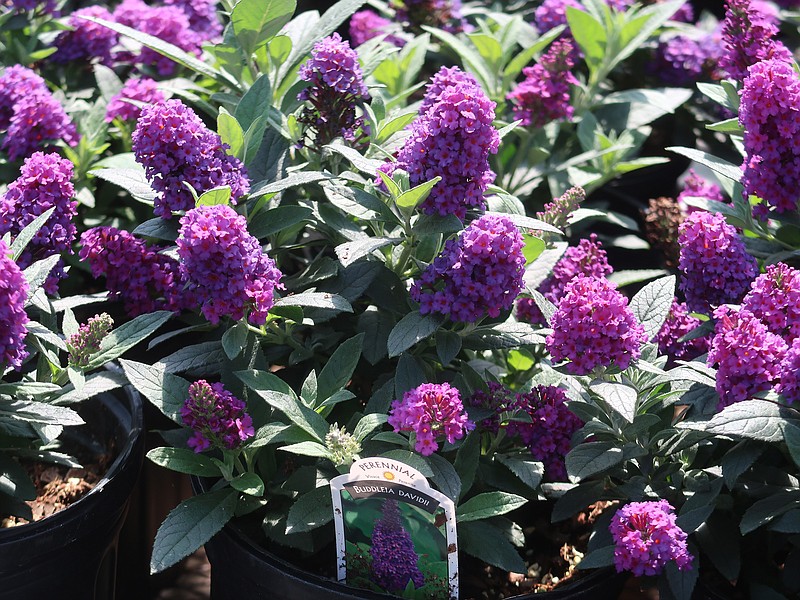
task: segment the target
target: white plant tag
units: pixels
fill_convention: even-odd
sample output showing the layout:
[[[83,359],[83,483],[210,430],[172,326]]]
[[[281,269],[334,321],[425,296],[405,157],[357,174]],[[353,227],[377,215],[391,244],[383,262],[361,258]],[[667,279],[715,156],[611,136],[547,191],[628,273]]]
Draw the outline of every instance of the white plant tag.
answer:
[[[445,600],[458,600],[458,552],[454,503],[449,497],[431,488],[426,478],[417,470],[397,460],[377,457],[360,459],[353,463],[349,474],[337,476],[330,482],[336,535],[338,580],[355,587],[390,593],[407,598],[438,598]]]

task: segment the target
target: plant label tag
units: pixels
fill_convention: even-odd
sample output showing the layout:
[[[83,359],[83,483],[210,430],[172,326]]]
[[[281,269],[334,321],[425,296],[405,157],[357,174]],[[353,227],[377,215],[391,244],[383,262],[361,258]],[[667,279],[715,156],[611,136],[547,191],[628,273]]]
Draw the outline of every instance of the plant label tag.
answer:
[[[417,470],[397,460],[377,457],[360,459],[352,464],[349,474],[334,477],[330,483],[336,536],[338,580],[354,587],[389,593],[407,598],[434,598],[444,600],[458,600],[458,552],[454,503],[451,499],[431,487],[426,478]]]

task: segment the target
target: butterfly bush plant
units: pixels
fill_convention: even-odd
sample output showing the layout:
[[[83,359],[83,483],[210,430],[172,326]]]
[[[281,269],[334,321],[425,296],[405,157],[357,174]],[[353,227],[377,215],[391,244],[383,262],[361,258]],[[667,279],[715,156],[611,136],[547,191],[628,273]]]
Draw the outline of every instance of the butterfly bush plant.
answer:
[[[523,524],[533,503],[549,501],[556,522],[592,507],[599,513],[581,568],[612,567],[657,584],[664,598],[689,598],[700,573],[715,571],[741,589],[798,590],[790,572],[795,552],[797,423],[791,404],[798,391],[796,234],[795,147],[798,82],[788,49],[778,40],[780,17],[735,0],[721,23],[680,2],[552,1],[525,3],[342,0],[324,12],[295,13],[295,1],[238,0],[218,12],[212,2],[125,2],[60,15],[47,3],[12,3],[1,42],[15,49],[0,77],[0,150],[4,168],[20,167],[20,179],[7,187],[0,225],[12,238],[47,208],[55,215],[27,245],[10,250],[20,266],[51,265],[37,285],[49,293],[78,273],[118,309],[128,328],[170,321],[170,330],[151,340],[148,359],[120,359],[124,376],[175,425],[148,455],[156,464],[197,477],[198,494],[173,509],[157,535],[150,568],[162,571],[197,549],[237,516],[257,525],[256,536],[281,555],[332,556],[333,518],[328,482],[361,457],[391,457],[415,467],[456,504],[460,550],[506,572],[525,573]],[[641,219],[607,193],[618,176],[669,161],[647,150],[668,122],[700,130],[709,115],[717,120],[704,135],[727,159],[696,148],[672,148],[695,163],[679,195],[652,198]],[[371,558],[378,588],[422,593],[394,506],[386,505],[375,530],[378,539],[395,540],[403,556],[391,556],[378,543]],[[79,330],[68,315],[62,322],[75,341],[59,339],[75,365],[49,374],[77,391],[90,384],[82,369],[100,364],[91,349],[109,323],[100,317]],[[651,269],[614,269],[614,256],[649,246],[665,254]],[[8,285],[11,331],[23,332],[24,299],[17,284]],[[6,367],[20,368],[24,353],[18,341],[4,349]],[[395,580],[391,559],[410,565],[402,582]]]

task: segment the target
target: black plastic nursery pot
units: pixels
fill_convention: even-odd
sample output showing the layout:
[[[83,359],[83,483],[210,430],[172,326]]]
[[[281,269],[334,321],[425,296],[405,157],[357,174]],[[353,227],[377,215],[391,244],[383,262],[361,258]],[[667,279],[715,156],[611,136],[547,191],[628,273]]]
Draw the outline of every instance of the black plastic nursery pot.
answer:
[[[327,578],[305,571],[273,554],[252,540],[234,521],[226,526],[204,546],[211,566],[211,600],[261,600],[265,598],[276,600],[387,600],[397,597],[348,586]],[[580,579],[549,592],[514,596],[507,600],[617,600],[628,576],[618,574],[612,569],[602,569],[588,574]],[[202,490],[202,485],[194,476],[191,483],[196,492]]]
[[[112,449],[116,454],[106,473],[90,492],[69,507],[43,520],[7,529],[0,529],[0,600],[43,600],[49,598],[64,600],[112,600],[115,595],[115,582],[117,541],[127,510],[130,495],[141,469],[144,450],[142,399],[131,387],[95,396],[76,407],[86,424],[76,428],[67,428],[61,438],[72,447],[79,447],[91,453],[102,453]]]

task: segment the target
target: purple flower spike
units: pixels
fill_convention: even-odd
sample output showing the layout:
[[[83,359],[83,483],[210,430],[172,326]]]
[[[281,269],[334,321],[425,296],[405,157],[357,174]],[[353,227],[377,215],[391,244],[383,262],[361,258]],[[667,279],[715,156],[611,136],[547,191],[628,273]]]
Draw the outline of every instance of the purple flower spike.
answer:
[[[677,525],[673,507],[665,500],[657,501],[628,503],[617,511],[612,519],[609,528],[615,543],[614,563],[618,572],[629,571],[636,576],[651,576],[660,574],[667,563],[674,561],[679,570],[691,569],[694,558],[687,550],[687,534]]]
[[[29,320],[24,308],[29,286],[19,267],[12,259],[10,248],[0,239],[0,372],[7,365],[19,370],[28,353],[25,348],[26,326]]]
[[[299,93],[298,100],[308,102],[309,106],[305,108],[298,120],[312,135],[314,148],[319,149],[339,136],[351,143],[360,143],[363,136],[367,132],[363,116],[359,116],[356,109],[370,99],[368,88],[364,82],[357,54],[338,34],[334,33],[316,44],[312,51],[311,58],[300,67],[299,78],[310,85]]]
[[[748,68],[763,60],[778,59],[791,64],[792,58],[790,51],[780,42],[773,39],[779,30],[770,14],[760,10],[756,2],[749,0],[727,0],[725,17],[722,27],[722,35],[725,50],[719,62],[720,66],[731,79],[743,80],[748,74]]]
[[[274,290],[284,288],[280,281],[282,275],[271,258],[264,254],[257,239],[248,233],[246,219],[226,205],[201,206],[188,212],[181,220],[180,236],[177,241],[181,275],[188,283],[188,289],[194,291],[202,300],[202,313],[213,323],[218,323],[221,317],[228,316],[238,321],[247,313],[249,321],[256,326],[265,323],[269,309],[274,305]]]
[[[497,152],[499,144],[499,134],[492,124],[495,118],[495,103],[490,101],[480,87],[467,83],[444,87],[435,103],[410,126],[411,135],[398,153],[397,162],[386,163],[379,168],[390,176],[398,168],[408,172],[411,185],[418,185],[438,176],[443,177],[420,206],[426,214],[453,215],[464,221],[468,207],[483,209],[485,205],[483,195],[487,186],[495,180],[495,174],[489,167],[488,156]]]
[[[133,100],[148,104],[153,104],[165,102],[165,95],[160,91],[156,82],[149,78],[138,78],[134,77],[127,80],[120,91],[111,98],[107,106],[105,120],[110,123],[116,118],[126,121],[137,120],[142,112],[140,107],[125,100]]]
[[[159,194],[155,200],[154,213],[163,218],[170,218],[173,211],[188,211],[196,205],[194,199],[184,183],[190,184],[199,194],[218,186],[230,186],[232,203],[249,191],[249,184],[244,167],[238,159],[226,153],[227,145],[222,143],[219,135],[207,128],[197,114],[176,98],[145,107],[142,111],[132,136],[132,147],[137,160],[145,169],[147,177],[153,187]]]
[[[95,227],[81,234],[80,258],[88,263],[94,277],[105,276],[109,299],[124,301],[125,312],[131,317],[161,309],[170,310],[177,313],[184,309],[194,309],[200,301],[186,288],[179,272],[178,261],[160,252],[163,248],[157,246],[149,247],[144,242],[127,232],[110,227]]]
[[[487,315],[497,317],[501,312],[510,308],[522,288],[525,259],[522,252],[523,240],[517,228],[509,219],[500,216],[486,215],[471,223],[457,239],[448,240],[443,251],[411,287],[411,297],[420,303],[420,314],[438,313],[449,316],[454,322],[473,322]]]
[[[797,110],[800,105],[800,79],[794,69],[791,60],[774,59],[760,62],[752,66],[744,82],[741,98],[739,121],[745,130],[744,143],[746,155],[742,167],[744,174],[742,182],[746,195],[758,195],[764,202],[754,208],[754,215],[760,218],[767,217],[769,208],[779,213],[793,212],[797,210],[797,187],[800,180],[800,117]]]
[[[77,230],[72,220],[77,212],[77,202],[73,199],[74,187],[71,181],[73,174],[73,163],[55,154],[45,154],[37,151],[24,161],[20,176],[10,184],[4,196],[0,201],[0,235],[10,232],[14,238],[37,217],[51,208],[55,208],[54,212],[30,242],[19,258],[20,268],[26,268],[35,261],[57,254],[66,253],[71,254]],[[45,291],[52,296],[57,293],[59,279],[66,277],[61,259],[50,273],[44,285]]]
[[[111,50],[118,42],[119,35],[111,29],[79,17],[85,16],[98,18],[108,21],[114,21],[113,16],[106,8],[99,6],[91,6],[74,11],[67,22],[74,30],[61,32],[55,40],[57,51],[52,57],[56,62],[65,63],[80,60],[90,60],[96,58],[103,64],[110,65],[112,61]]]
[[[689,310],[695,312],[708,312],[711,308],[727,303],[738,303],[744,295],[750,283],[758,272],[756,260],[748,254],[742,241],[734,227],[727,224],[722,214],[698,211],[688,214],[679,231],[680,258],[678,267],[681,273],[680,288],[684,293]]]
[[[461,438],[475,427],[464,410],[458,390],[446,383],[440,384],[426,383],[404,393],[402,400],[392,401],[388,422],[396,432],[403,431],[415,432],[416,436],[415,450],[425,456],[433,454],[438,448],[438,441],[443,435],[450,444]]]
[[[461,84],[466,84],[479,87],[479,84],[473,75],[467,72],[462,71],[458,66],[448,67],[443,66],[430,80],[427,85],[424,97],[418,111],[419,115],[424,115],[436,104],[441,101],[442,95],[449,87]]]
[[[788,349],[784,358],[781,364],[781,372],[779,385],[776,387],[776,391],[784,397],[788,403],[793,403],[800,400],[800,338],[795,338]]]
[[[641,346],[646,340],[644,328],[635,318],[628,305],[628,300],[607,280],[578,275],[568,283],[551,321],[553,332],[547,337],[546,345],[554,361],[570,360],[566,368],[573,374],[587,375],[597,368],[615,365],[621,369],[625,369],[640,356]]]
[[[410,581],[418,588],[424,586],[424,576],[418,566],[419,557],[416,552],[410,533],[403,527],[402,520],[397,501],[385,498],[381,518],[376,521],[372,535],[370,553],[372,560],[372,575],[373,581],[386,590],[392,592],[399,592],[404,591]]]
[[[791,344],[794,339],[800,337],[800,271],[793,268],[783,263],[779,263],[766,266],[766,272],[761,274],[752,282],[750,290],[742,301],[742,308],[748,310],[765,325],[773,333],[782,337],[787,344]]]
[[[402,2],[392,2],[396,12],[396,19],[401,22],[408,23],[412,30],[421,31],[421,26],[425,25],[442,29],[451,33],[460,33],[471,29],[461,14],[461,0],[402,0]]]
[[[700,325],[699,319],[690,316],[685,303],[680,303],[674,298],[667,318],[655,338],[660,353],[668,356],[672,359],[690,361],[708,351],[709,341],[708,337],[701,337],[686,341],[680,343],[679,339]]]
[[[538,64],[522,69],[526,79],[507,95],[507,99],[512,102],[515,119],[521,119],[523,126],[539,128],[550,122],[560,120],[570,120],[574,111],[570,103],[570,86],[579,83],[570,70],[574,66],[572,42],[566,38],[554,42]]]
[[[595,234],[591,234],[589,238],[580,239],[578,246],[569,247],[553,268],[552,274],[540,284],[538,290],[546,299],[555,304],[563,297],[567,284],[577,276],[582,275],[597,279],[604,278],[612,273],[613,269],[608,263],[606,251],[602,247]],[[518,319],[536,324],[545,324],[544,317],[533,299],[529,298],[520,298],[517,303],[517,313]]]
[[[540,34],[542,34],[560,25],[567,25],[566,8],[571,7],[581,10],[585,10],[583,6],[576,0],[544,0],[535,11],[534,16],[535,25]]]
[[[351,18],[349,24],[349,31],[350,39],[354,47],[358,47],[367,41],[381,35],[386,34],[392,30],[394,23],[371,10],[363,10],[355,13]],[[385,41],[398,47],[402,48],[405,44],[405,40],[395,35],[390,34],[386,36]]]
[[[718,364],[716,383],[716,389],[720,397],[718,408],[722,409],[736,402],[748,399],[756,393],[769,390],[780,378],[782,362],[787,351],[787,345],[780,336],[774,334],[749,311],[741,308],[738,312],[726,306],[722,306],[714,311],[714,316],[718,319],[708,355],[708,365]]]
[[[226,390],[221,383],[210,384],[203,379],[189,385],[189,395],[180,411],[184,424],[194,430],[187,443],[195,452],[199,453],[211,447],[232,450],[237,449],[255,434],[251,417],[246,411],[245,403]]]

